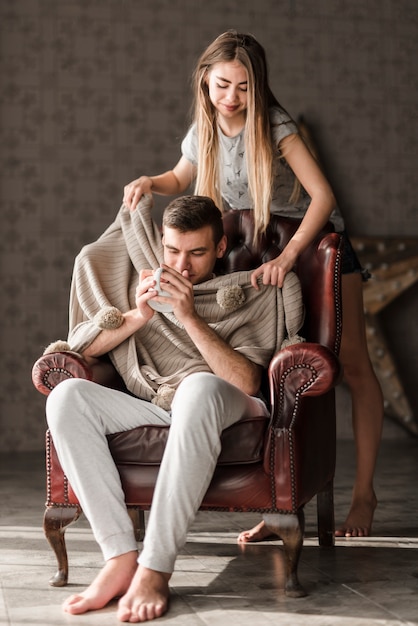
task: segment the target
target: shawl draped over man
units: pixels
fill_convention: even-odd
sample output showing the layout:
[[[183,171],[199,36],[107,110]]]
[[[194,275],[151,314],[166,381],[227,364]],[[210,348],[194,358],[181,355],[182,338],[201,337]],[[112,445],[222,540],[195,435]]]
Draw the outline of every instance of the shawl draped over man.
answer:
[[[152,219],[152,196],[145,196],[134,211],[122,206],[113,222],[97,241],[85,246],[75,260],[71,290],[69,314],[69,335],[64,349],[81,353],[89,346],[103,329],[111,327],[106,320],[119,316],[120,320],[116,325],[124,322],[121,314],[135,308],[135,293],[141,269],[157,269],[163,261],[163,248],[160,228]],[[216,277],[194,286],[195,310],[218,335],[253,362],[266,368],[275,352],[281,348],[283,342],[292,343],[303,341],[297,334],[303,322],[304,311],[299,280],[293,272],[288,273],[282,289],[259,283],[260,290],[253,289],[250,282],[251,271],[240,271]],[[111,351],[109,357],[130,392],[137,396],[169,409],[175,390],[184,377],[194,372],[211,371],[185,330],[172,312],[166,313],[156,312],[146,325]],[[62,342],[54,342],[44,352],[63,351]]]

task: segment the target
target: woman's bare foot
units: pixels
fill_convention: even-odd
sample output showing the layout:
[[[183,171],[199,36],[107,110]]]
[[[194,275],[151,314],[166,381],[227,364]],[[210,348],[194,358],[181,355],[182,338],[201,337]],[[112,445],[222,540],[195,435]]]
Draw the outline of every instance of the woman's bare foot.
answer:
[[[334,532],[336,537],[366,537],[371,535],[372,525],[374,513],[377,505],[377,500],[375,494],[373,493],[372,499],[366,498],[353,498],[352,504],[348,515],[344,524]]]
[[[117,613],[117,617],[120,621],[134,623],[147,621],[160,617],[167,611],[169,595],[169,586],[168,584],[171,574],[155,571],[139,565],[126,594],[120,599]]]
[[[70,596],[63,604],[63,610],[68,613],[75,614],[81,614],[91,610],[97,610],[102,608],[108,604],[112,599],[125,593],[129,587],[137,568],[137,559],[138,553],[134,550],[109,560],[88,588],[80,594]]]
[[[264,521],[261,522],[249,530],[241,532],[237,538],[237,542],[241,543],[260,542],[270,537],[274,536],[266,527]]]
[[[377,505],[377,500],[375,494],[373,493],[372,499],[364,498],[360,498],[354,499],[348,515],[344,525],[335,531],[335,537],[363,537],[370,536],[371,532],[374,513]],[[238,543],[260,542],[272,536],[266,527],[264,521],[261,522],[249,530],[241,532],[237,539]]]

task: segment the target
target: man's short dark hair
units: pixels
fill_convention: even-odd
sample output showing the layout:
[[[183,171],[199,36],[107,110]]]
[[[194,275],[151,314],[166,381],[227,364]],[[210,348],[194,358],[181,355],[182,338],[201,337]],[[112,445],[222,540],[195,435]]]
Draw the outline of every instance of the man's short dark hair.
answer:
[[[162,222],[163,226],[176,229],[183,233],[191,231],[195,231],[207,226],[211,226],[213,233],[213,237],[215,246],[219,243],[224,234],[222,216],[221,212],[212,199],[206,196],[194,196],[184,196],[174,199],[166,208],[164,212]]]

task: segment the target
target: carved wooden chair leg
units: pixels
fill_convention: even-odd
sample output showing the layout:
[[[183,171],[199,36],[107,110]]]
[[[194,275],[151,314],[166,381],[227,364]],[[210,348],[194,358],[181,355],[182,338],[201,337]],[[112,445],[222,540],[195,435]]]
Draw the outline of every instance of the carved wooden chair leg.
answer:
[[[58,569],[55,575],[49,581],[49,585],[58,587],[65,586],[68,580],[68,560],[64,534],[67,527],[78,519],[81,513],[81,508],[77,506],[63,507],[55,506],[51,506],[46,509],[44,516],[44,533],[56,556],[58,564]]]
[[[333,485],[333,481],[330,481],[322,492],[317,493],[317,512],[319,545],[323,547],[331,547],[335,545],[335,531],[334,508]]]
[[[286,571],[285,594],[290,597],[302,597],[308,595],[299,582],[297,571],[300,556],[303,545],[304,527],[304,513],[302,508],[295,514],[282,514],[276,513],[270,514],[264,514],[263,518],[267,528],[274,534],[278,535],[282,540],[284,546]]]
[[[128,512],[132,521],[134,529],[135,537],[137,542],[141,542],[143,540],[145,533],[145,518],[144,511],[134,506],[128,506]]]

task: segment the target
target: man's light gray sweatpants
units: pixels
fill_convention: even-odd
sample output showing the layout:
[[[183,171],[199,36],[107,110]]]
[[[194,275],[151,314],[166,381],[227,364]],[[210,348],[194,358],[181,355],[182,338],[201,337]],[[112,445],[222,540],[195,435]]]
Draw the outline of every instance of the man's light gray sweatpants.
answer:
[[[47,419],[60,462],[87,518],[106,560],[137,549],[131,520],[127,512],[119,476],[107,443],[107,435],[132,429],[142,425],[171,425],[167,443],[155,489],[142,552],[138,560],[144,566],[154,570],[171,573],[179,550],[183,547],[189,529],[211,480],[220,451],[221,431],[246,416],[267,414],[267,410],[262,400],[247,395],[231,384],[210,373],[195,373],[183,380],[175,394],[171,414],[148,402],[82,379],[70,379],[62,382],[52,391],[47,400]]]

